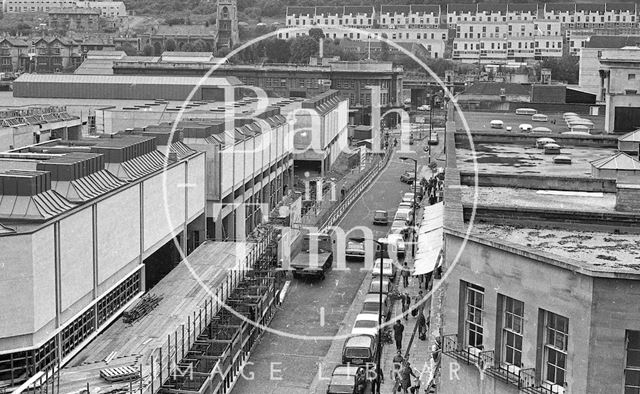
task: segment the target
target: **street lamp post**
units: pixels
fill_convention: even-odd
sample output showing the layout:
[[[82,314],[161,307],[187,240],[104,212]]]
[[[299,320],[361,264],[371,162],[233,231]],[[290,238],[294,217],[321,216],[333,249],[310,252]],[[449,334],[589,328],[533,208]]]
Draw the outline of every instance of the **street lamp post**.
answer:
[[[381,361],[381,354],[382,350],[381,347],[382,325],[382,307],[383,285],[383,245],[387,245],[385,243],[371,239],[376,244],[380,247],[380,258],[379,297],[378,324],[377,347],[376,378],[377,382],[376,387],[376,394],[380,394],[380,390],[381,376],[380,377],[381,369],[380,365]],[[363,242],[366,240],[363,238],[350,238],[354,241],[359,242]],[[375,255],[374,258],[375,261]]]
[[[412,213],[413,221],[413,226],[416,226],[416,212],[417,204],[416,200],[417,196],[417,168],[418,160],[413,158],[407,157],[400,157],[400,160],[406,161],[409,160],[414,162],[414,170],[413,193],[413,209]],[[412,245],[412,256],[416,257],[415,256],[415,240],[413,240]]]

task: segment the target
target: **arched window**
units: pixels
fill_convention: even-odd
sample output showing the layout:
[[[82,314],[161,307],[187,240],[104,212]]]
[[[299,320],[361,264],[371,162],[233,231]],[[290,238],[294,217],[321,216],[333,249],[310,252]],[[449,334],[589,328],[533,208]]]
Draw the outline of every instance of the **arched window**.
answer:
[[[224,19],[229,19],[229,14],[228,7],[224,6],[222,9],[221,14],[221,18]]]

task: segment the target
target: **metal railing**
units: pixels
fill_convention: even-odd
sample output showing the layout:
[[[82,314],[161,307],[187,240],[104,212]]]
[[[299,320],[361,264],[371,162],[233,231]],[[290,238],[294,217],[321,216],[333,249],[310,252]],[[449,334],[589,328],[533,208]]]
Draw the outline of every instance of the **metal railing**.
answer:
[[[531,394],[560,394],[566,392],[566,386],[560,387],[542,382],[536,372],[535,368],[530,368],[522,369],[514,365],[502,363],[496,358],[494,350],[485,350],[478,352],[477,349],[470,347],[464,347],[462,343],[458,343],[458,334],[450,334],[442,336],[442,354],[449,356],[470,365],[475,365],[481,373],[492,377],[517,387],[519,391]]]

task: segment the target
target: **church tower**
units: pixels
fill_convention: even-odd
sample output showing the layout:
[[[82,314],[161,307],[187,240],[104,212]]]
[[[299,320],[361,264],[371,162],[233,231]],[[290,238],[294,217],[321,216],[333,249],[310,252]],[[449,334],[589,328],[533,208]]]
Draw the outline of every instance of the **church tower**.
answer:
[[[217,19],[216,23],[217,43],[217,49],[226,47],[230,49],[235,45],[239,43],[239,35],[237,13],[237,0],[217,0]]]

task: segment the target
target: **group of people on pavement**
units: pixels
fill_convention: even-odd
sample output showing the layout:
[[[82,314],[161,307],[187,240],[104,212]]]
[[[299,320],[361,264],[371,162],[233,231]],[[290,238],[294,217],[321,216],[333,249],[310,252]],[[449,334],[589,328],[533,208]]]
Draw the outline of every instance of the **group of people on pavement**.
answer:
[[[411,394],[417,393],[421,384],[418,376],[412,367],[410,362],[402,356],[401,350],[398,350],[396,355],[393,360],[393,364],[391,372],[391,379],[395,382],[394,391],[400,391],[404,394],[413,393]],[[412,376],[415,380],[415,385],[412,381]]]
[[[437,175],[432,176],[428,180],[425,178],[422,179],[421,183],[424,193],[424,198],[428,201],[429,205],[433,205],[442,199],[442,195],[444,187],[444,183],[443,176]]]

